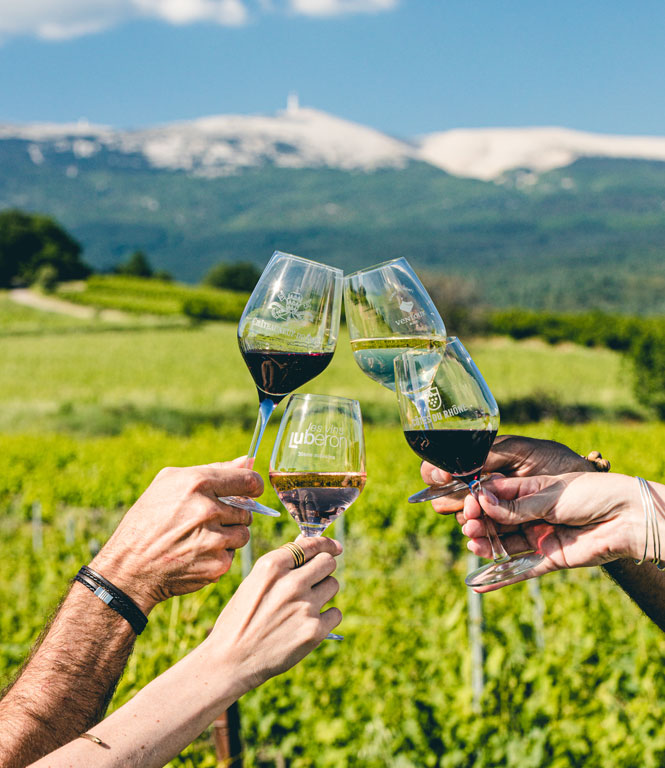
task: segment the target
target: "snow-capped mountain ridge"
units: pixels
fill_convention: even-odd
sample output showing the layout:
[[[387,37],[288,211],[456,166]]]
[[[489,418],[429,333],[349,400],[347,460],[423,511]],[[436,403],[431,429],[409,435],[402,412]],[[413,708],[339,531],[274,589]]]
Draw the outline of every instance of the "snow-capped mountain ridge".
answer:
[[[122,131],[89,123],[0,125],[0,139],[19,139],[30,143],[27,149],[32,161],[37,164],[47,161],[48,150],[61,153],[70,152],[77,160],[92,157],[103,149],[142,156],[155,168],[178,170],[205,176],[221,176],[269,163],[280,167],[303,168],[331,167],[349,171],[370,171],[382,168],[401,168],[413,161],[426,162],[456,176],[495,180],[511,169],[524,168],[538,173],[567,166],[582,157],[609,157],[665,161],[665,137],[608,135],[588,133],[555,127],[459,129],[429,134],[412,141],[399,140],[373,129],[291,102],[288,108],[273,115],[219,115],[136,130]]]

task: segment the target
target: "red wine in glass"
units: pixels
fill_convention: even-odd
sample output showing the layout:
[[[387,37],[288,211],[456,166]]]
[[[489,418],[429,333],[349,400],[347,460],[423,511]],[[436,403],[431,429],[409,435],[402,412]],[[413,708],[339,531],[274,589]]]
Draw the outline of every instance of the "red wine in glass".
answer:
[[[336,346],[340,320],[343,277],[341,270],[289,254],[275,252],[264,270],[244,310],[238,326],[238,341],[241,353],[256,385],[259,398],[259,415],[247,458],[247,466],[252,466],[265,429],[275,407],[286,396],[321,373],[331,361]],[[250,498],[233,496],[220,499],[229,505],[272,516],[279,516],[279,512],[263,505]]]
[[[400,416],[406,440],[417,455],[454,476],[460,489],[476,494],[480,486],[480,473],[497,433],[499,422],[499,409],[490,390],[466,349],[456,337],[448,337],[443,343],[435,344],[428,350],[414,349],[395,358],[395,386],[400,409]],[[484,516],[485,527],[492,549],[493,561],[466,575],[465,584],[476,587],[509,582],[520,574],[530,570],[544,558],[541,553],[533,552],[512,556],[508,555],[496,532],[493,521]],[[418,500],[425,500],[429,491],[417,493]]]
[[[423,430],[405,430],[404,435],[409,445],[418,456],[432,464],[446,471],[458,479],[468,484],[479,478],[482,468],[498,430],[487,429],[425,429]]]

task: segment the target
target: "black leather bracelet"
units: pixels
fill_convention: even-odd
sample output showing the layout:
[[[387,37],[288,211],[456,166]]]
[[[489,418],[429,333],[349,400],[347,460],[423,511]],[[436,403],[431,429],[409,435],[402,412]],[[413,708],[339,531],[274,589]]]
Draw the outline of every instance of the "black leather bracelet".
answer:
[[[73,580],[85,585],[92,593],[120,615],[130,624],[137,635],[141,634],[147,625],[148,619],[130,597],[99,574],[86,566],[82,566]]]

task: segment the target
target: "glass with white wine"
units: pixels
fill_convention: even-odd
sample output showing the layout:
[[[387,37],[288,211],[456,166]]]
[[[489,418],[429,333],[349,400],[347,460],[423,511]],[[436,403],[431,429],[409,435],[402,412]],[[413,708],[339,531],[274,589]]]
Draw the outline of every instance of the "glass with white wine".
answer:
[[[366,483],[365,450],[361,411],[358,401],[340,397],[308,394],[291,396],[281,421],[271,458],[269,475],[270,481],[280,500],[306,537],[319,536],[358,498]],[[338,635],[330,634],[329,639],[343,639]]]

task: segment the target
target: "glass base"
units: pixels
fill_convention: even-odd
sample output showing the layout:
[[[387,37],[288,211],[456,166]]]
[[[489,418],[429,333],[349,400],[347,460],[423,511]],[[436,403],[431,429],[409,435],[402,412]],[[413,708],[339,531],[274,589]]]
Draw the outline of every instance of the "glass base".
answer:
[[[500,584],[513,580],[517,576],[531,570],[544,559],[544,555],[536,552],[529,552],[512,556],[503,562],[491,562],[469,573],[465,579],[465,584],[470,587],[479,587]]]
[[[218,500],[229,506],[250,511],[256,513],[272,517],[280,517],[281,513],[278,511],[261,504],[252,498],[239,496],[230,496],[228,497],[218,497]]]
[[[431,486],[420,491],[407,498],[409,503],[420,503],[433,500],[445,496],[453,496],[462,500],[469,492],[469,483],[459,480],[454,480],[446,484],[437,486]],[[489,478],[489,475],[482,475],[479,479],[480,482]]]
[[[344,636],[332,633],[330,633],[323,639],[339,640],[343,640]]]

